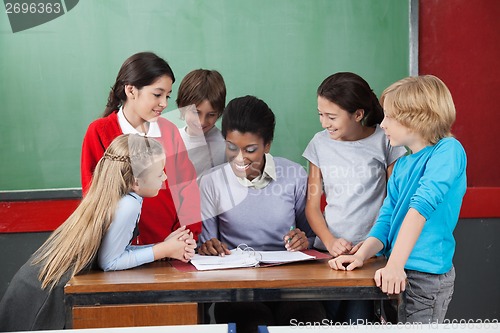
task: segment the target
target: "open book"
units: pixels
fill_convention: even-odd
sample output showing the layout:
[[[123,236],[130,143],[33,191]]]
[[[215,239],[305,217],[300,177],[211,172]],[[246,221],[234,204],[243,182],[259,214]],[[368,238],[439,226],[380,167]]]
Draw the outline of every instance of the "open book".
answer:
[[[210,270],[236,268],[251,267],[281,264],[307,260],[313,260],[317,257],[299,251],[295,252],[285,251],[256,251],[252,248],[245,245],[246,244],[240,244],[237,248],[232,250],[230,255],[220,256],[208,256],[195,254],[195,256],[191,259],[191,263],[195,266],[197,270]]]

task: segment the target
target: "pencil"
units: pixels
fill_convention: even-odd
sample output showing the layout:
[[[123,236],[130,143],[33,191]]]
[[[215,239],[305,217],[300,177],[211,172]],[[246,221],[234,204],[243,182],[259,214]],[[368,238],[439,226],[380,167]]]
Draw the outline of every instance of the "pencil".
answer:
[[[295,226],[292,225],[290,228],[290,232],[291,231],[295,229]],[[289,236],[288,243],[290,243],[293,237],[294,236],[290,237]]]

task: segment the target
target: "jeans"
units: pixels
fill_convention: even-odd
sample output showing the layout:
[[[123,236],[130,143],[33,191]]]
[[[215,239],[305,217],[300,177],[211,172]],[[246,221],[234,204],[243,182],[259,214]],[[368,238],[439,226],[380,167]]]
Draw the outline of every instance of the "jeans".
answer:
[[[406,271],[407,277],[407,285],[402,297],[402,303],[398,311],[399,321],[407,323],[443,323],[454,290],[455,270],[453,266],[452,269],[446,273],[442,274],[432,274],[409,270]]]

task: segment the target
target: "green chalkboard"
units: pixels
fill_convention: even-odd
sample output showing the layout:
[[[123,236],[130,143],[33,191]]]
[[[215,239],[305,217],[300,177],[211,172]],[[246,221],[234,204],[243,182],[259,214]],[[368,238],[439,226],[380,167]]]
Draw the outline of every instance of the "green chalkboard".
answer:
[[[132,54],[141,51],[152,51],[169,61],[177,78],[168,111],[176,110],[175,99],[180,79],[192,69],[200,68],[217,69],[224,75],[228,91],[228,99],[247,94],[255,95],[267,102],[277,115],[277,129],[271,153],[306,164],[301,155],[310,138],[321,129],[316,110],[316,88],[325,77],[337,71],[353,71],[364,77],[378,94],[389,84],[409,74],[409,1],[393,0],[209,0],[84,0],[56,19],[26,30],[13,33],[6,12],[0,13],[0,110],[2,117],[0,124],[0,191],[74,188],[80,186],[79,169],[81,141],[89,123],[100,116],[104,108],[109,90],[123,61]]]

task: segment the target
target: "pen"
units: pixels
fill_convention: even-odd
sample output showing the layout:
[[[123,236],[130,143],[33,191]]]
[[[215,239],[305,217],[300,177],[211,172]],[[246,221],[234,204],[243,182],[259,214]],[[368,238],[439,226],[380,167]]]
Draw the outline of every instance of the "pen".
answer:
[[[295,226],[292,225],[290,228],[290,232],[291,231],[295,229]],[[290,243],[293,237],[294,236],[290,237],[289,236],[288,243]]]

